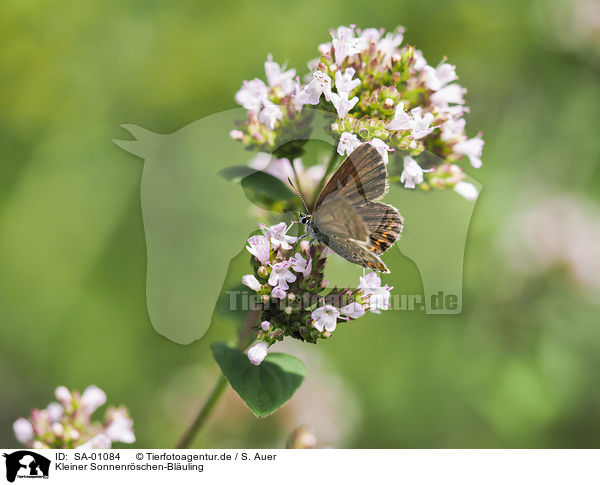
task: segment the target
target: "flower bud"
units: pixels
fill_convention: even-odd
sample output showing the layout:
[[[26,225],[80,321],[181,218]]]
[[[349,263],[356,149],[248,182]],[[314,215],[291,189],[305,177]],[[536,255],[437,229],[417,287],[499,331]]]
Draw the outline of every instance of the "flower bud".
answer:
[[[262,278],[266,278],[268,277],[270,273],[270,269],[269,267],[265,265],[261,265],[258,269],[257,272],[258,276]]]
[[[268,351],[268,344],[265,342],[259,342],[248,350],[248,357],[251,363],[255,365],[260,365],[267,355]]]

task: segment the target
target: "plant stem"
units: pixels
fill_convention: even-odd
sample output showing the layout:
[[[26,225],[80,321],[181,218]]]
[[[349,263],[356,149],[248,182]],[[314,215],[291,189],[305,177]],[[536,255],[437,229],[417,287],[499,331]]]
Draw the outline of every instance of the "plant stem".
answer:
[[[224,375],[221,374],[218,379],[212,391],[195,419],[176,445],[176,448],[188,448],[195,436],[203,426],[223,394],[228,382]]]
[[[198,414],[192,423],[178,442],[175,448],[188,448],[193,440],[195,438],[206,422],[222,396],[227,386],[228,382],[222,373],[217,380],[209,396],[201,408]],[[248,346],[247,340],[253,328],[257,325],[261,312],[257,310],[250,310],[240,331],[238,337],[237,347],[243,350]]]

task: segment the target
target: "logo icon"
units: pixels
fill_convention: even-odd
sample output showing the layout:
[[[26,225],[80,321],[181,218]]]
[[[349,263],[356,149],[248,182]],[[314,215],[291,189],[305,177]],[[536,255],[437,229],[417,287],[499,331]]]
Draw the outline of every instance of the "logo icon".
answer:
[[[37,478],[48,478],[51,461],[47,458],[37,453],[30,451],[25,450],[14,452],[10,454],[4,454],[6,465],[6,477],[9,482],[14,482],[16,477]]]

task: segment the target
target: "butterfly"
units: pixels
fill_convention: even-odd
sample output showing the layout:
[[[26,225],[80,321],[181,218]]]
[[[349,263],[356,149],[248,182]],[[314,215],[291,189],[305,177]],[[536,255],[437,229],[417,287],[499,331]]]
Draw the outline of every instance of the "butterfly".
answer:
[[[323,243],[339,255],[353,263],[378,272],[389,273],[390,271],[379,256],[392,246],[398,238],[402,230],[403,220],[397,209],[390,205],[378,202],[388,190],[387,169],[381,156],[373,146],[364,142],[347,157],[318,195],[311,214],[300,213],[299,220],[305,226],[305,233],[313,239]],[[300,193],[297,191],[305,206],[306,210],[310,212]]]

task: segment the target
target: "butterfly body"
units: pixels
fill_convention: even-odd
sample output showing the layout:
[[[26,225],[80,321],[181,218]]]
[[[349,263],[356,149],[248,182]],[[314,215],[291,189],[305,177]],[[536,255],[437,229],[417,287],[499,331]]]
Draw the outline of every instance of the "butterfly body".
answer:
[[[300,214],[300,222],[304,224],[306,233],[310,237],[326,245],[339,255],[351,262],[378,272],[390,272],[379,256],[395,243],[402,229],[403,220],[395,207],[378,202],[388,189],[386,167],[379,153],[370,144],[364,143],[357,148],[340,166],[318,196],[313,208],[312,214]]]

